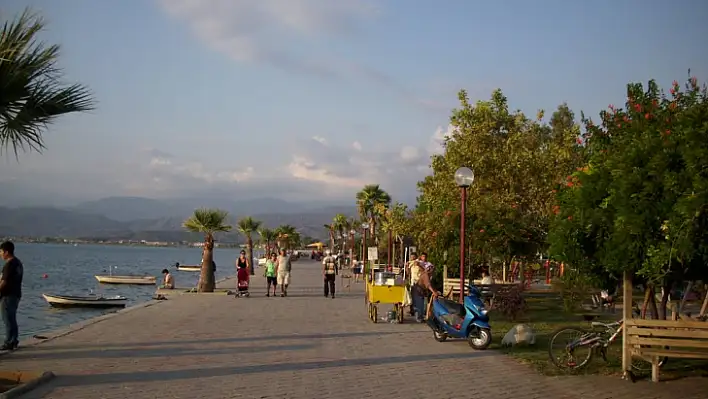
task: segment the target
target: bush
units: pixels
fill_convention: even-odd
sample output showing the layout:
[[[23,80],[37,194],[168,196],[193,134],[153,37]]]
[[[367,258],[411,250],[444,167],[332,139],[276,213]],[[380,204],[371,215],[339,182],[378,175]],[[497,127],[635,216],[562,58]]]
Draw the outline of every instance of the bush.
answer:
[[[562,277],[553,280],[553,286],[559,293],[563,303],[563,307],[566,312],[571,312],[577,310],[583,301],[592,290],[593,286],[591,279],[585,275],[573,270],[567,270]]]
[[[522,295],[522,291],[520,286],[514,286],[497,293],[494,302],[494,309],[498,311],[510,321],[514,321],[528,309],[525,299]]]

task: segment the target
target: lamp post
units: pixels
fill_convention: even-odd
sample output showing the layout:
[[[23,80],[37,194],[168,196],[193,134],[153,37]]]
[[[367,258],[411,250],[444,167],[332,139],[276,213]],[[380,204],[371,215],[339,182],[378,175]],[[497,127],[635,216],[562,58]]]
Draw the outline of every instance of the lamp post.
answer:
[[[355,238],[356,230],[352,229],[349,233],[350,233],[351,242],[350,257],[349,255],[350,261],[350,265],[354,265],[353,261],[354,261],[355,240]]]
[[[460,215],[461,219],[460,224],[460,293],[459,302],[463,303],[464,299],[465,277],[465,249],[466,245],[465,241],[466,225],[465,227],[467,194],[467,188],[473,184],[474,180],[474,173],[469,167],[461,167],[456,170],[454,177],[456,184],[461,190],[461,200]]]
[[[368,223],[364,223],[361,225],[363,233],[362,240],[362,256],[364,268],[366,268],[367,256],[367,230],[369,229],[369,225]]]

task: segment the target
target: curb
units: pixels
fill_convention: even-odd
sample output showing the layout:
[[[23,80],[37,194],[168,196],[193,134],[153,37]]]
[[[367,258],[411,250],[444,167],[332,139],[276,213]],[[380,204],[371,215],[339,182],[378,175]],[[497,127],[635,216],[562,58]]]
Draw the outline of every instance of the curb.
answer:
[[[22,341],[22,347],[27,347],[36,346],[76,332],[82,330],[87,327],[124,314],[159,304],[165,302],[162,300],[156,300],[152,299],[145,302],[141,303],[122,309],[118,311],[98,316],[74,323],[64,327],[51,331],[46,334],[47,338],[43,339],[30,338]],[[233,278],[233,276],[229,276],[218,280],[214,283],[221,283]],[[13,352],[8,351],[0,352],[0,357]],[[1,395],[0,399],[4,397]]]
[[[17,386],[5,392],[0,394],[0,399],[12,399],[17,398],[24,394],[33,390],[55,378],[55,374],[50,371],[45,371],[42,375],[23,384]]]

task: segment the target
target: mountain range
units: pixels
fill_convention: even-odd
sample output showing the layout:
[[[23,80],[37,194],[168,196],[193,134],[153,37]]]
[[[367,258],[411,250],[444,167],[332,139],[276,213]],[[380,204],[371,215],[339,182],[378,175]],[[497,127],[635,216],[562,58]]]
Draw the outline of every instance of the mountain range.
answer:
[[[263,222],[264,226],[271,228],[284,224],[294,225],[302,235],[324,239],[326,235],[323,225],[330,222],[335,214],[342,213],[348,216],[354,216],[357,209],[352,205],[312,202],[298,203],[271,198],[263,198],[243,200],[185,198],[171,199],[154,199],[138,197],[110,197],[66,207],[33,206],[29,207],[0,207],[0,236],[45,237],[128,240],[165,241],[201,240],[201,235],[185,232],[181,223],[193,213],[194,209],[201,207],[219,208],[229,211],[230,217],[229,223],[234,226],[239,218],[250,216]],[[221,236],[220,241],[241,243],[243,239],[236,230]]]

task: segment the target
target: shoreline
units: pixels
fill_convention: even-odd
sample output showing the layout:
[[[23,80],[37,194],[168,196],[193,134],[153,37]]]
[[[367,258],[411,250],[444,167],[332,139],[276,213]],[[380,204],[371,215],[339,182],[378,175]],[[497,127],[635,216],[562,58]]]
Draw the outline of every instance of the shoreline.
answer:
[[[157,305],[166,301],[151,299],[144,302],[138,303],[111,313],[104,314],[96,316],[60,327],[41,334],[37,334],[20,341],[20,348],[31,347],[37,346],[74,333],[92,325],[129,313],[142,309]],[[221,278],[215,281],[217,285],[236,277],[232,275]],[[0,351],[0,357],[13,352],[11,351]],[[42,336],[42,339],[34,338],[37,336]],[[175,295],[182,295],[185,293],[178,293]]]

